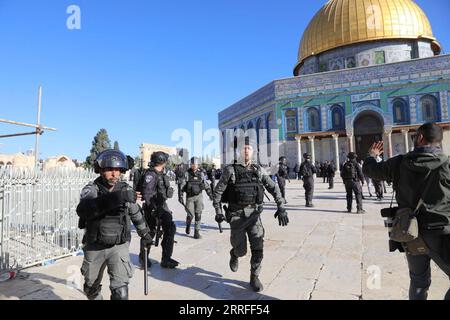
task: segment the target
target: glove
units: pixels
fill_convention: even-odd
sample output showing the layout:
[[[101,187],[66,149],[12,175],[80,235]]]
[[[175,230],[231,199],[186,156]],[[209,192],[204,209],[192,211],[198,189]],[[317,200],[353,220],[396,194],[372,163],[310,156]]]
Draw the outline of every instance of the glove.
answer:
[[[141,245],[144,247],[150,247],[153,243],[153,239],[150,233],[151,232],[148,232],[142,236],[141,239]]]
[[[281,226],[287,226],[289,222],[288,214],[287,213],[285,209],[283,209],[279,208],[275,214],[274,218],[278,218],[279,224]]]
[[[215,220],[217,223],[221,223],[226,220],[226,219],[220,208],[216,208],[216,213]]]
[[[216,222],[220,224],[221,223],[225,221],[226,220],[225,216],[221,213],[222,214],[216,214],[215,219]]]
[[[130,189],[126,190],[121,191],[121,193],[122,201],[125,203],[136,203],[137,199],[137,195],[135,191]]]

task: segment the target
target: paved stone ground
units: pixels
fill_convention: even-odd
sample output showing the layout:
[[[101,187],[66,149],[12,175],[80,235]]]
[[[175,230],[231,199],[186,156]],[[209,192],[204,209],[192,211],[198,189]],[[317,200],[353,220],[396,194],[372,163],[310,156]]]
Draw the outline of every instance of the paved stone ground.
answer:
[[[228,226],[224,225],[224,233],[220,234],[214,219],[214,211],[210,203],[206,203],[202,240],[196,240],[184,234],[185,212],[175,200],[169,202],[177,225],[177,234],[174,258],[181,262],[180,268],[175,270],[160,269],[159,262],[161,254],[160,248],[153,249],[151,254],[154,264],[150,271],[150,294],[146,298],[143,293],[143,272],[139,267],[137,254],[139,242],[137,235],[133,235],[130,252],[132,261],[136,266],[134,277],[130,284],[130,299],[185,299],[192,300],[219,299],[278,299],[325,300],[329,299],[348,300],[381,300],[406,299],[409,282],[405,256],[401,253],[388,253],[387,231],[379,214],[380,209],[389,205],[389,200],[382,202],[365,200],[366,215],[357,215],[344,212],[346,207],[343,183],[337,183],[335,189],[330,191],[318,178],[316,182],[315,208],[309,209],[304,207],[304,192],[299,181],[292,181],[287,188],[288,210],[291,222],[287,228],[281,228],[273,217],[275,210],[274,203],[268,203],[263,214],[263,221],[266,230],[265,255],[261,277],[265,290],[260,295],[249,291],[249,256],[240,260],[240,269],[236,274],[229,271],[228,263],[230,246]],[[83,257],[70,257],[47,267],[37,267],[25,270],[16,279],[0,284],[0,299],[47,299],[52,300],[85,299],[80,289],[74,289],[66,284],[73,280],[81,288],[82,280],[79,270]],[[442,299],[449,286],[449,279],[433,263],[433,283],[430,292],[430,299]],[[105,272],[103,291],[104,298],[109,298],[108,276]]]

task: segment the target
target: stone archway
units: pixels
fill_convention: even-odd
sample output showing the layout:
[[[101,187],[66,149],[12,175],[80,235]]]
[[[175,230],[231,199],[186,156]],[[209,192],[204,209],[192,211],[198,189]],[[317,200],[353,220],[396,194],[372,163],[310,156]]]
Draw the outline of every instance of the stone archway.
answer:
[[[381,141],[383,140],[383,136],[384,120],[381,115],[376,112],[372,111],[363,111],[355,118],[354,125],[355,147],[355,151],[360,159],[365,159],[368,151],[371,145],[375,142]]]

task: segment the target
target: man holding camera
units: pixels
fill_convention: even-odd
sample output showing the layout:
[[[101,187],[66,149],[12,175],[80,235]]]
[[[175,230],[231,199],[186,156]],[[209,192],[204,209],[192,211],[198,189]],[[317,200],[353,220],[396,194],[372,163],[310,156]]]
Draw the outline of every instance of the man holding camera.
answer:
[[[412,152],[377,163],[376,158],[383,153],[383,142],[375,143],[369,151],[369,156],[365,162],[363,170],[368,177],[376,180],[393,181],[398,208],[390,208],[382,211],[390,210],[393,220],[399,219],[399,212],[409,208],[412,214],[409,218],[416,218],[418,229],[418,239],[421,244],[420,250],[415,250],[411,242],[399,243],[391,241],[391,251],[399,250],[407,252],[407,258],[410,275],[410,285],[409,296],[410,300],[426,300],[428,296],[428,291],[431,284],[431,274],[430,261],[433,260],[450,278],[450,164],[449,157],[442,152],[441,147],[443,136],[443,129],[434,123],[426,123],[419,128],[414,143],[415,148]],[[445,300],[450,300],[450,289],[445,296]]]

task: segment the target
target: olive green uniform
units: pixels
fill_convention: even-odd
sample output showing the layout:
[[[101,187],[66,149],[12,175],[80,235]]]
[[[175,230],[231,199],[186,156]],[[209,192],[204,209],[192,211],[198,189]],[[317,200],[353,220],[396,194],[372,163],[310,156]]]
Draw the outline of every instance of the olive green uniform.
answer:
[[[80,218],[79,227],[87,230],[83,239],[84,260],[81,268],[81,272],[85,279],[84,290],[88,298],[92,300],[101,298],[101,284],[104,272],[107,267],[110,278],[110,287],[112,294],[112,299],[127,299],[129,279],[133,276],[133,266],[130,261],[129,254],[129,245],[131,238],[131,220],[135,226],[139,235],[142,236],[150,232],[141,213],[141,208],[135,203],[120,201],[120,191],[133,190],[124,182],[119,182],[111,190],[103,184],[101,177],[90,183],[82,190],[80,203],[77,208],[77,213]]]
[[[209,184],[206,180],[206,176],[203,171],[199,169],[194,172],[191,168],[185,173],[185,177],[181,180],[179,192],[180,202],[185,191],[186,195],[186,212],[191,222],[195,217],[195,229],[198,234],[201,224],[201,218],[204,207],[203,196],[203,191],[206,191],[209,197],[212,198],[212,193],[211,188]]]
[[[247,255],[247,236],[250,246],[252,255],[251,260],[251,271],[252,275],[259,276],[261,269],[261,263],[263,259],[263,248],[265,231],[261,221],[260,215],[263,210],[264,187],[274,196],[278,208],[283,208],[284,202],[279,187],[262,168],[258,165],[251,163],[245,166],[243,165],[231,165],[226,167],[213,193],[213,204],[216,209],[220,208],[222,202],[227,202],[229,205],[226,215],[227,220],[230,224],[231,231],[231,235],[230,239],[232,247],[231,254],[238,258]],[[252,182],[237,185],[240,179],[236,173],[236,169],[244,175],[247,174],[252,177]],[[233,197],[239,194],[243,197],[241,204],[238,198]],[[233,198],[226,201],[222,198],[228,195]]]

